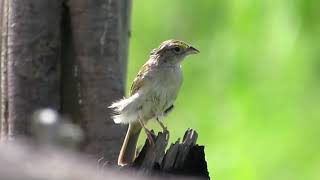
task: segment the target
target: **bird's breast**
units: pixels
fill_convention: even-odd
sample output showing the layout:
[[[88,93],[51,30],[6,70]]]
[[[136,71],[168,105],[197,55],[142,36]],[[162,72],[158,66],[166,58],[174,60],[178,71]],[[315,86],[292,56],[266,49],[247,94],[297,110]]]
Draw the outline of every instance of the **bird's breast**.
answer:
[[[155,113],[161,113],[167,108],[174,103],[174,102],[177,97],[179,91],[182,84],[183,79],[182,72],[180,67],[177,67],[173,68],[165,68],[161,70],[156,73],[157,77],[155,81],[153,83],[153,88],[151,91],[151,95],[153,103]]]

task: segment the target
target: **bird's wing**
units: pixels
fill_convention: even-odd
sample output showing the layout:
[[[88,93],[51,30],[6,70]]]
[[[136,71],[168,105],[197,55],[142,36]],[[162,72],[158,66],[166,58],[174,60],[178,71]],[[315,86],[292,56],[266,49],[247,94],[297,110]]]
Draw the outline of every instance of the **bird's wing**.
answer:
[[[147,75],[151,68],[150,69],[151,65],[148,63],[147,63],[143,65],[137,75],[133,81],[130,92],[130,95],[132,95],[136,93],[148,80],[146,79],[148,79]]]

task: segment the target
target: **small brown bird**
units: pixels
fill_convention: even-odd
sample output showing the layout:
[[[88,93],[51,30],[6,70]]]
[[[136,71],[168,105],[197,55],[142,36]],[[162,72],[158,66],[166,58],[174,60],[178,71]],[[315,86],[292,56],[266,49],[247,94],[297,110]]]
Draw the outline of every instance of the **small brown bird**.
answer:
[[[145,125],[150,119],[155,118],[162,128],[166,131],[166,128],[160,120],[165,115],[172,110],[174,102],[175,101],[181,86],[183,79],[181,67],[181,63],[187,55],[200,53],[198,50],[184,42],[179,40],[168,40],[163,42],[160,46],[152,51],[149,59],[142,67],[133,82],[131,87],[130,96],[128,97],[113,103],[109,108],[113,109],[116,115],[112,116],[115,123],[129,124],[128,130],[119,155],[118,162],[119,165],[124,166],[134,161],[137,141],[141,130],[143,128],[151,144],[154,142],[150,130],[147,129]]]

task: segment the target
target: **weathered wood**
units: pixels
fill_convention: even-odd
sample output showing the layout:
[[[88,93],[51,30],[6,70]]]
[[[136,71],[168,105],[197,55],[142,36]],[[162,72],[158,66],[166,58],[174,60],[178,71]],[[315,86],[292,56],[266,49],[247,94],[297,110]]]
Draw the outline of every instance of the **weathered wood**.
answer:
[[[147,140],[141,151],[136,159],[133,164],[133,167],[137,167],[141,169],[153,169],[159,166],[160,165],[165,154],[165,150],[167,146],[169,138],[169,132],[167,131],[165,132],[159,132],[157,137],[154,136],[155,141],[155,145],[151,146]]]
[[[81,145],[81,150],[96,157],[97,159],[102,157],[112,164],[116,164],[119,150],[125,135],[125,127],[116,125],[110,117],[111,110],[107,108],[112,102],[124,96],[125,88],[127,56],[129,36],[128,35],[130,20],[130,0],[101,0],[97,1],[79,0],[71,0],[65,2],[63,20],[64,32],[63,37],[65,42],[63,45],[62,56],[62,112],[70,115],[75,122],[81,126],[85,134],[84,140]]]
[[[54,1],[36,0],[25,1],[21,0],[4,0],[2,4],[3,6],[2,33],[1,80],[1,123],[2,121],[1,136],[2,140],[22,135],[30,135],[30,132],[28,132],[30,113],[41,107],[50,107],[54,109],[59,109],[59,104],[60,100],[59,96],[60,88],[59,74],[60,64],[59,58],[60,52],[60,4],[61,0]]]
[[[169,149],[165,151],[168,144],[169,138],[169,131],[159,132],[157,136],[154,137],[155,143],[152,147],[149,143],[147,139],[141,151],[133,163],[130,167],[136,169],[138,169],[145,173],[149,174],[164,175],[168,176],[172,175],[177,176],[177,175],[207,179],[209,179],[209,174],[207,170],[207,164],[205,160],[204,146],[200,146],[196,144],[197,139],[198,135],[197,132],[189,128],[185,133],[182,142],[178,139],[175,143],[170,145]]]
[[[49,145],[49,146],[38,144],[37,145],[24,142],[22,143],[17,141],[13,144],[6,144],[0,143],[0,180],[37,180],[41,179],[52,180],[105,180],[109,179],[126,180],[144,180],[151,179],[151,177],[135,172],[119,172],[119,170],[104,166],[105,167],[100,166],[97,162],[92,159],[90,159],[86,156],[77,152],[67,150],[63,150]],[[180,177],[165,177],[166,180],[170,179],[181,180],[191,179],[192,178]],[[165,178],[152,176],[152,180],[160,180]]]
[[[147,140],[135,163],[135,168],[124,168],[129,170],[127,171],[117,168],[112,168],[106,165],[103,157],[99,162],[90,156],[80,153],[76,148],[82,135],[81,130],[77,125],[71,124],[50,108],[35,112],[33,116],[31,131],[36,141],[29,142],[30,139],[18,140],[7,143],[0,143],[0,179],[13,180],[36,180],[40,179],[55,180],[74,180],[72,179],[83,180],[88,179],[92,180],[115,179],[123,180],[154,179],[167,179],[208,179],[208,176],[204,176],[207,172],[206,164],[204,157],[203,147],[201,148],[195,144],[197,135],[193,130],[188,130],[182,143],[177,142],[169,148],[165,155],[165,151],[169,138],[169,132],[161,132],[155,137],[155,146],[150,146]],[[181,162],[177,168],[174,168],[178,161]]]
[[[0,141],[6,141],[10,138],[14,139],[19,136],[30,136],[33,134],[28,130],[31,124],[29,120],[32,112],[42,108],[51,108],[69,116],[84,130],[84,139],[81,145],[81,150],[98,158],[102,157],[112,164],[116,163],[118,152],[125,134],[125,127],[115,125],[110,117],[111,110],[106,108],[114,101],[122,97],[125,91],[131,4],[131,0],[101,0],[97,1],[79,0],[31,0],[27,1],[21,0],[0,0],[0,50],[1,54],[0,91]]]
[[[7,90],[7,73],[8,51],[7,45],[8,39],[8,0],[1,0],[1,8],[0,6],[1,12],[0,16],[1,22],[1,28],[0,37],[1,41],[0,43],[1,48],[0,53],[1,51],[0,58],[1,63],[0,74],[1,78],[0,87],[0,118],[1,122],[0,127],[0,141],[6,141],[9,136],[8,133],[9,125],[7,115],[8,115]]]

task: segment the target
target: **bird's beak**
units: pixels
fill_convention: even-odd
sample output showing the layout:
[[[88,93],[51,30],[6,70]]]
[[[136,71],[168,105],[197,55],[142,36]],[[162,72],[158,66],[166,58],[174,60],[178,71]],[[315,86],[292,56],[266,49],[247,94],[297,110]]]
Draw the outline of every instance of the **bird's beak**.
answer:
[[[189,46],[188,49],[188,54],[197,54],[201,52],[197,49],[191,46]]]

